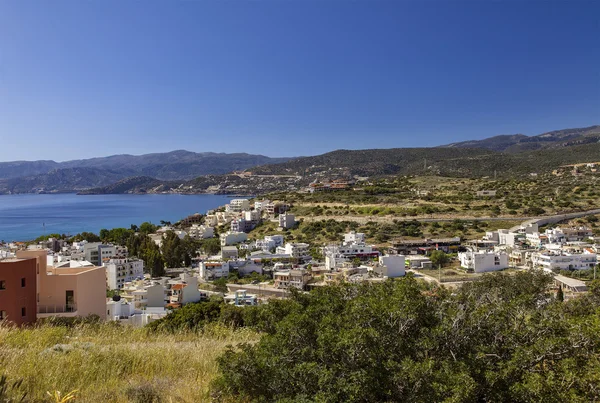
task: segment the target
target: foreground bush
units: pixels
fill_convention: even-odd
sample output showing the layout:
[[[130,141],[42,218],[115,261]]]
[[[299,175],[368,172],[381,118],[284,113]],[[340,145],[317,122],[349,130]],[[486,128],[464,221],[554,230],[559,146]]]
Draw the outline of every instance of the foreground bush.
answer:
[[[512,276],[500,274],[486,276],[483,280],[468,284],[454,294],[442,289],[432,290],[410,278],[377,285],[348,285],[318,289],[309,295],[297,295],[286,315],[256,343],[229,348],[218,360],[221,374],[214,384],[214,397],[234,396],[251,401],[384,402],[437,402],[512,401],[587,402],[600,400],[600,310],[597,296],[562,304],[546,291],[551,278],[539,273],[518,273]],[[270,307],[266,306],[262,315],[268,315]]]

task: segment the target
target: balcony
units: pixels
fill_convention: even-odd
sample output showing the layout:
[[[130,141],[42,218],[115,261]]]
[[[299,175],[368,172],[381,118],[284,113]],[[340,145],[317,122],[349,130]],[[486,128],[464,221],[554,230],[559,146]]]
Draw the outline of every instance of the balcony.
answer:
[[[53,316],[72,317],[77,316],[77,308],[75,304],[68,304],[66,305],[38,305],[37,310],[37,317],[40,318],[52,317]]]

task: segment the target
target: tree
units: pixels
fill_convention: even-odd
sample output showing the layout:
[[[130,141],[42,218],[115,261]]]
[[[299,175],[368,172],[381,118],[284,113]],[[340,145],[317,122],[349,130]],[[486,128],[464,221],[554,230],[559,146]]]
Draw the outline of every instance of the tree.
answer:
[[[430,255],[430,259],[433,265],[436,266],[442,265],[442,266],[448,263],[450,259],[448,255],[443,251],[439,250],[433,250]]]
[[[156,231],[158,228],[159,227],[148,222],[145,222],[141,224],[139,228],[139,231],[146,234],[150,234],[156,232]]]
[[[215,255],[219,253],[221,249],[220,239],[218,238],[208,238],[210,239],[206,239],[201,242],[200,247],[207,255]]]
[[[559,286],[556,296],[557,301],[562,302],[564,301],[564,295],[563,291],[562,286]]]

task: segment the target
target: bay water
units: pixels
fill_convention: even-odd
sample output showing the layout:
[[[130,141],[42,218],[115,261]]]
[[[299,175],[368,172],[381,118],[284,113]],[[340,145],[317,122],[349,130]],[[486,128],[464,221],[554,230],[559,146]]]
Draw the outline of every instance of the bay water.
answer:
[[[194,213],[203,213],[228,203],[230,199],[228,196],[204,194],[200,195],[151,194],[141,195],[87,195],[65,194],[21,194],[17,195],[0,195],[0,240],[9,241],[24,241],[34,239],[42,235],[54,233],[74,235],[84,231],[98,233],[101,228],[109,229],[119,227],[129,228],[131,224],[138,225],[146,221],[159,225],[161,220],[175,222]]]

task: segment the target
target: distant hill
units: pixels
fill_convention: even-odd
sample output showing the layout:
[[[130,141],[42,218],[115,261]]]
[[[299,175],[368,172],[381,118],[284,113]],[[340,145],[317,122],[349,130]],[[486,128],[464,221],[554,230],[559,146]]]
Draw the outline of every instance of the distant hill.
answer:
[[[113,170],[88,168],[67,168],[65,169],[54,169],[48,173],[23,177],[7,179],[0,179],[0,194],[13,193],[24,193],[71,192],[86,189],[92,187],[105,186],[115,182],[122,178],[123,172]]]
[[[453,143],[439,147],[456,148],[482,148],[496,151],[514,153],[537,150],[545,148],[553,148],[579,144],[583,144],[597,142],[600,138],[600,125],[590,126],[591,127],[558,130],[549,132],[534,136],[527,136],[522,134],[506,135],[501,135],[479,140],[475,140]]]
[[[98,158],[68,161],[59,163],[52,161],[26,161],[0,162],[0,179],[7,179],[45,174],[57,169],[76,168],[84,168],[116,171],[122,173],[120,179],[132,176],[149,176],[164,180],[181,180],[192,179],[201,175],[214,174],[223,174],[248,168],[253,166],[286,161],[290,158],[271,158],[266,156],[241,153],[228,154],[224,153],[198,153],[181,150],[171,152],[148,154],[136,156],[124,154]]]

